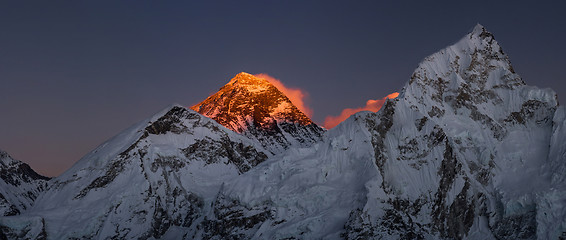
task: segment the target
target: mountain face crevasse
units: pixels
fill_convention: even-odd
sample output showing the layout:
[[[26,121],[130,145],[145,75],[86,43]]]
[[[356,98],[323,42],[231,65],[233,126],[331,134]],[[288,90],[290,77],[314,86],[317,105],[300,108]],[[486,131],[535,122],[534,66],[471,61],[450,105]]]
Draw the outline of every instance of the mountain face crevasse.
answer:
[[[553,90],[528,86],[513,69],[508,58],[494,38],[483,26],[479,25],[458,42],[424,59],[396,98],[387,100],[379,112],[358,112],[331,130],[324,131],[293,106],[289,100],[266,80],[241,72],[218,92],[190,110],[181,106],[173,106],[122,132],[88,154],[62,175],[51,180],[32,206],[16,216],[0,217],[0,238],[59,239],[83,238],[98,239],[118,238],[201,239],[566,239],[566,109],[558,104]]]

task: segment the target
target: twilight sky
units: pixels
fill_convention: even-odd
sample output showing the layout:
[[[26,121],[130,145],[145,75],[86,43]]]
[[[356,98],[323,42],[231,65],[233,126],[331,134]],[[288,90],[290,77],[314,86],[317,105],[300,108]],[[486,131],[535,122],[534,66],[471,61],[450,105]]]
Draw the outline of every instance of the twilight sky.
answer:
[[[515,69],[529,85],[554,88],[561,103],[566,102],[566,15],[563,1],[536,2],[456,1],[393,1],[386,3],[378,1],[211,1],[97,1],[4,1],[0,3],[0,148],[46,176],[57,176],[95,147],[129,126],[150,116],[173,103],[191,106],[215,92],[239,72],[266,73],[287,85],[308,92],[307,104],[313,111],[313,121],[322,124],[327,116],[340,114],[343,109],[363,106],[370,99],[379,99],[400,89],[423,58],[457,41],[479,23],[491,31],[510,58]]]

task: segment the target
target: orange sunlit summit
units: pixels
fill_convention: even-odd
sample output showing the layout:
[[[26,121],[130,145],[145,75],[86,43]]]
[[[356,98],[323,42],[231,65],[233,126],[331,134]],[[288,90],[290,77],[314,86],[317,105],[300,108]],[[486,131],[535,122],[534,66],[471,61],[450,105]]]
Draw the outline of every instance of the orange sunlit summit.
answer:
[[[312,121],[313,111],[310,107],[308,107],[305,101],[309,94],[305,90],[298,88],[291,88],[286,86],[279,80],[265,73],[253,74],[253,75],[257,80],[261,79],[266,81],[275,87],[292,102],[293,105],[305,115],[309,118],[309,122]],[[356,108],[347,108],[341,111],[341,114],[337,116],[327,116],[324,121],[324,128],[329,129],[334,127],[355,113],[362,111],[369,111],[376,112],[380,110],[380,109],[387,99],[394,99],[400,94],[396,92],[390,94],[383,98],[375,100],[371,99],[366,102],[365,106]],[[233,78],[229,84],[238,79],[238,76],[253,76],[251,74],[243,72],[238,74],[235,78]],[[247,82],[248,85],[253,86],[260,83],[255,81]],[[197,111],[199,104],[195,105],[190,108]],[[204,114],[209,117],[208,115]]]

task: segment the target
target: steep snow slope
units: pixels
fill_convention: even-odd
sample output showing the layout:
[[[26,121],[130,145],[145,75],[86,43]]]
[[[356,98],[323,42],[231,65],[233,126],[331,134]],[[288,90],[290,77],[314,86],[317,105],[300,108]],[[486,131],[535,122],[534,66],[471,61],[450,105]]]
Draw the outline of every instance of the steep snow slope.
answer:
[[[33,171],[28,165],[11,157],[4,151],[0,150],[0,216],[8,216],[17,215],[31,207],[38,196],[47,186],[47,182],[50,178],[42,176]]]
[[[238,74],[216,93],[191,108],[204,115],[213,119],[224,126],[259,142],[267,149],[274,153],[281,153],[291,146],[307,147],[320,140],[324,130],[314,123],[303,113],[279,90],[265,79],[243,72]]]
[[[541,194],[537,195],[537,236],[542,239],[557,239],[559,235],[562,239],[566,239],[566,148],[566,110],[564,106],[560,106],[555,113],[553,121],[553,130],[550,145],[549,157],[541,176],[551,178],[550,189]]]
[[[207,210],[210,201],[214,198],[222,183],[231,179],[263,161],[269,157],[260,145],[223,127],[214,121],[181,106],[174,106],[130,128],[102,145],[87,155],[61,176],[53,180],[48,190],[37,200],[37,204],[27,214],[17,218],[0,219],[0,224],[10,229],[5,231],[5,235],[13,237],[31,230],[25,237],[35,238],[44,231],[49,239],[86,238],[104,239],[109,238],[160,238],[167,234],[181,234],[177,237],[189,238],[192,227]]]
[[[565,163],[564,122],[563,109],[555,115],[557,105],[555,93],[551,90],[526,86],[512,68],[508,59],[492,35],[478,24],[472,32],[455,44],[428,57],[421,63],[397,99],[388,101],[378,113],[359,113],[330,131],[324,141],[309,150],[291,151],[275,160],[264,163],[223,188],[204,222],[205,227],[199,234],[204,237],[309,238],[406,238],[541,239],[557,237],[565,232],[564,171]],[[216,226],[225,226],[228,230],[219,231]],[[246,225],[232,224],[240,221],[250,223]]]

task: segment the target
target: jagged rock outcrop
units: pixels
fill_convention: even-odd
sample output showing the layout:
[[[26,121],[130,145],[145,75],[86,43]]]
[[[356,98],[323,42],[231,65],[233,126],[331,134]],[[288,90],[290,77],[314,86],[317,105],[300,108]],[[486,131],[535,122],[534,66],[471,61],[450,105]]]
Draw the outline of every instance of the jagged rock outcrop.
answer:
[[[17,215],[30,208],[34,203],[39,194],[44,191],[50,178],[40,175],[31,169],[29,165],[20,161],[14,159],[5,152],[0,149],[0,216],[10,216]]]

